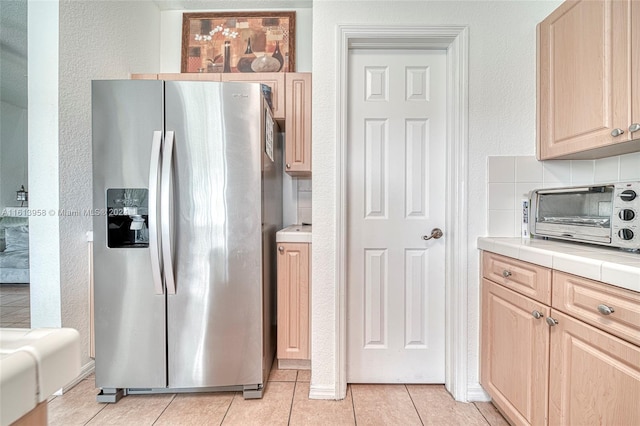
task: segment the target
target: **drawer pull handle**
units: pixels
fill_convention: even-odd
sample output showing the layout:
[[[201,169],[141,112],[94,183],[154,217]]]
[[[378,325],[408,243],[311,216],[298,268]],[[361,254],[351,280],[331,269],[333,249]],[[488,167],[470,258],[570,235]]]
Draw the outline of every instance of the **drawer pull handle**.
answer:
[[[602,314],[605,315],[609,315],[613,313],[614,311],[614,309],[613,308],[603,304],[601,304],[597,306],[597,310]]]
[[[283,246],[279,246],[278,249],[281,253],[284,252],[284,248]]]
[[[507,270],[503,270],[502,275],[502,276],[506,278],[512,275],[512,273],[511,272]]]
[[[532,315],[535,319],[539,319],[542,318],[543,314],[536,310],[535,309],[532,313]]]
[[[546,320],[547,324],[550,326],[556,326],[558,323],[559,322],[555,319],[551,317],[547,317]]]

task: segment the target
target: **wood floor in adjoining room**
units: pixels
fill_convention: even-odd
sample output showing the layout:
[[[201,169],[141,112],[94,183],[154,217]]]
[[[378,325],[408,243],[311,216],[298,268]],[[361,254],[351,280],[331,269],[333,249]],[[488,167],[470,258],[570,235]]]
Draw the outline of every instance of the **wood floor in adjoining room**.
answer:
[[[5,328],[30,328],[30,285],[21,283],[15,284],[10,284],[2,283],[0,286],[0,327]]]
[[[48,408],[49,425],[124,425],[128,426],[151,425],[353,425],[486,425],[504,426],[508,424],[491,403],[460,403],[453,400],[442,385],[349,385],[346,399],[339,401],[309,400],[310,372],[305,370],[277,370],[274,365],[262,400],[244,400],[241,392],[148,395],[131,395],[123,398],[116,404],[97,404],[94,376],[89,376],[63,395],[55,397],[49,401]]]

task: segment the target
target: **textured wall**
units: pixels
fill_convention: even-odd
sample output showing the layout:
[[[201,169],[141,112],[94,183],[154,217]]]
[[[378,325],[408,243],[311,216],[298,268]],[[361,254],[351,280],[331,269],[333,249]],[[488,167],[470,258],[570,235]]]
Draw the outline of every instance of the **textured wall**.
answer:
[[[327,391],[335,388],[336,326],[336,267],[335,256],[336,234],[336,66],[337,24],[394,25],[467,25],[470,30],[469,88],[469,166],[468,281],[469,384],[474,388],[478,382],[478,275],[479,271],[476,238],[486,234],[486,157],[490,155],[532,155],[535,151],[536,24],[559,5],[560,1],[467,1],[359,1],[349,2],[315,1],[313,11],[313,157],[314,169],[313,208],[314,223],[312,318],[312,389]]]
[[[160,28],[159,11],[151,1],[74,1],[60,3],[60,49],[59,88],[60,98],[58,143],[59,157],[59,209],[79,212],[92,206],[91,113],[91,79],[126,79],[133,70],[145,69],[151,72],[159,70],[159,36]],[[88,362],[89,314],[89,261],[86,237],[86,232],[92,229],[91,217],[80,214],[79,216],[59,216],[60,240],[59,246],[62,311],[62,325],[79,329],[82,339],[83,361]]]

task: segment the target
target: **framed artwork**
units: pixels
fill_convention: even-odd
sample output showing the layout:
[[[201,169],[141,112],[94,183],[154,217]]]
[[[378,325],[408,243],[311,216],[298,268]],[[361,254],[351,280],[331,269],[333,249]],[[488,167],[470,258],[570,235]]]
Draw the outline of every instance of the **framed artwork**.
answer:
[[[231,73],[272,72],[295,72],[295,11],[273,12],[215,12],[183,13],[183,22],[181,62],[181,73],[223,72]]]

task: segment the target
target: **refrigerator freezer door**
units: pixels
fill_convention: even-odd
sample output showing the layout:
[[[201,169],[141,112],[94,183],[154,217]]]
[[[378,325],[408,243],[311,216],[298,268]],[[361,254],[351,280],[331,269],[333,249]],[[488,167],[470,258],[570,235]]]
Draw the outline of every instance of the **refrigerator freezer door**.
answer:
[[[261,167],[263,112],[260,87],[256,84],[166,81],[165,85],[166,101],[166,130],[175,132],[173,160],[173,261],[177,294],[167,296],[168,362],[169,388],[182,388],[258,384],[263,382],[262,266]]]
[[[154,131],[163,130],[163,81],[92,81],[93,192],[94,270],[95,312],[96,386],[107,388],[166,387],[166,372],[165,295],[157,295],[153,282],[149,247],[107,248],[108,217],[106,213],[107,188],[110,194],[121,194],[132,203],[138,203],[134,199],[145,197],[149,200],[148,194],[152,144]],[[119,213],[126,222],[129,214],[149,215],[141,208],[128,206],[126,211]],[[135,188],[125,191],[112,190],[119,188]],[[125,233],[130,229],[110,230]],[[110,200],[111,204],[122,200]]]

